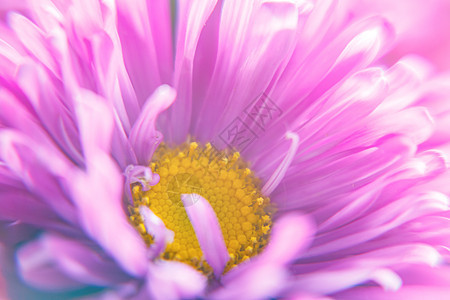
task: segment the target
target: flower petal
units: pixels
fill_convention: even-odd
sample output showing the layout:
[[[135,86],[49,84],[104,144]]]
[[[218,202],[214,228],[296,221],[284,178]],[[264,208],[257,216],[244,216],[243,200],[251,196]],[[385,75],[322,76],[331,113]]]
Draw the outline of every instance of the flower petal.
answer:
[[[43,289],[56,290],[54,291],[79,288],[83,285],[62,272],[54,263],[52,255],[44,249],[39,241],[33,241],[23,246],[17,253],[17,258],[19,271],[23,279],[30,285]]]
[[[144,206],[139,206],[139,212],[143,220],[144,225],[146,230],[153,238],[153,242],[151,246],[152,254],[152,258],[156,257],[165,250],[167,244],[172,243],[174,238],[174,232],[169,229],[167,229],[163,221],[151,211],[148,207]]]
[[[206,277],[188,265],[177,261],[159,261],[149,265],[149,270],[147,282],[147,287],[152,299],[160,300],[173,299],[195,299],[200,298],[206,286],[207,282]]]
[[[195,1],[179,1],[177,9],[178,19],[176,33],[176,37],[177,41],[175,57],[174,85],[176,88],[179,100],[172,106],[168,113],[170,114],[170,123],[166,124],[165,128],[169,127],[171,130],[167,132],[167,137],[170,142],[181,143],[185,141],[189,131],[189,125],[191,120],[192,98],[193,64],[199,38],[204,28],[206,22],[210,16],[218,0],[197,0]]]
[[[146,272],[147,250],[142,240],[135,229],[129,223],[122,207],[122,192],[123,182],[121,173],[115,164],[107,154],[96,153],[95,158],[87,166],[87,172],[80,171],[73,176],[69,186],[73,199],[77,206],[79,213],[79,217],[83,227],[87,234],[99,243],[109,255],[110,255],[129,273],[136,276],[143,276]]]
[[[64,177],[71,173],[71,168],[64,156],[43,139],[39,143],[27,136],[25,136],[17,131],[5,129],[7,130],[0,130],[0,161],[7,162],[7,166],[13,174],[23,182],[24,186],[51,209],[55,211],[61,217],[73,224],[77,224],[76,214],[72,203],[66,196],[63,188],[65,184]]]
[[[272,229],[269,243],[260,255],[249,261],[239,265],[225,274],[221,282],[223,286],[215,291],[209,296],[213,299],[232,299],[236,298],[249,299],[264,299],[274,297],[282,290],[289,276],[286,267],[287,264],[298,257],[303,250],[308,246],[311,241],[314,228],[310,220],[306,217],[297,213],[290,213],[279,218],[274,224]]]
[[[162,84],[161,76],[158,67],[158,57],[156,49],[159,45],[153,36],[148,17],[149,10],[146,1],[142,0],[137,0],[129,1],[119,0],[116,4],[118,34],[122,45],[123,57],[127,71],[137,96],[138,102],[142,105],[154,90],[158,86]],[[168,21],[167,10],[158,19],[162,26],[171,26]],[[170,53],[172,49],[165,49],[165,53]]]
[[[327,256],[327,261],[323,259],[316,263],[312,262],[307,264],[299,263],[290,269],[297,274],[291,284],[292,289],[314,293],[325,294],[334,293],[343,290],[370,280],[377,282],[387,289],[394,288],[399,288],[399,277],[391,272],[396,272],[395,267],[401,268],[413,264],[420,264],[430,266],[434,266],[440,260],[440,255],[432,246],[418,243],[412,243],[410,244],[392,247],[387,247],[357,255],[349,255],[343,259],[333,260],[331,256]]]
[[[84,155],[86,160],[93,160],[98,152],[109,152],[111,145],[111,141],[113,129],[113,116],[111,107],[109,106],[104,98],[88,90],[83,89],[79,89],[79,93],[76,97],[76,111]]]
[[[220,277],[229,259],[229,255],[225,244],[221,229],[214,211],[207,200],[197,194],[182,194],[181,197],[186,211],[196,234],[197,238],[206,260],[213,269],[216,277]]]
[[[160,132],[156,130],[155,125],[158,115],[169,107],[175,101],[176,93],[174,89],[166,85],[159,86],[145,104],[139,117],[131,130],[129,137],[130,142],[133,147],[138,163],[146,166],[150,161],[154,152],[159,144],[162,140],[162,136]]]
[[[261,255],[261,257],[264,261],[279,264],[286,264],[297,258],[309,245],[312,240],[315,228],[310,219],[305,216],[298,213],[288,213],[275,221],[271,233],[270,240],[264,251]]]
[[[291,55],[299,23],[299,1],[225,1],[222,7],[218,37],[217,60],[208,89],[203,99],[194,104],[192,127],[195,135],[201,141],[211,140],[221,131],[260,94],[268,87],[277,70]],[[236,35],[235,31],[241,33]]]
[[[380,288],[367,286],[365,287],[359,287],[347,290],[343,292],[333,295],[333,299],[348,300],[358,300],[366,298],[370,295],[370,299],[375,300],[405,300],[403,299],[416,300],[430,299],[437,300],[446,300],[450,298],[450,287],[440,287],[416,285],[410,286],[404,287],[397,291],[386,291]]]
[[[60,269],[66,274],[72,278],[80,282],[91,285],[112,286],[129,280],[129,276],[113,261],[102,253],[99,253],[88,246],[88,242],[80,244],[80,240],[68,238],[53,234],[47,234],[40,239],[44,247]]]

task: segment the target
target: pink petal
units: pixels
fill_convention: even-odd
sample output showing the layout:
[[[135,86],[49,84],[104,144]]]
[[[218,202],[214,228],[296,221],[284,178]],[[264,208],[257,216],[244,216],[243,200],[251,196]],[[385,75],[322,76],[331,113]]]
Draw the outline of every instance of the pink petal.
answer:
[[[205,24],[217,3],[217,0],[198,0],[196,1],[184,1],[178,2],[177,12],[178,14],[176,35],[177,41],[175,57],[174,86],[176,88],[179,100],[170,108],[170,124],[165,125],[171,128],[167,137],[170,142],[181,143],[185,141],[189,130],[189,124],[191,119],[192,103],[192,98],[193,64],[199,38]]]
[[[58,227],[58,224],[63,222],[52,209],[37,199],[26,190],[16,189],[6,186],[0,184],[0,205],[2,208],[0,212],[0,220],[17,221],[35,225],[40,227],[53,228]]]
[[[146,272],[147,250],[142,240],[135,229],[129,223],[122,207],[122,193],[123,181],[121,173],[108,154],[102,154],[98,152],[95,157],[87,166],[87,172],[80,171],[74,175],[69,183],[70,190],[79,212],[79,217],[83,227],[87,234],[95,240],[104,248],[105,252],[112,256],[127,272],[135,276],[143,276]],[[116,238],[120,235],[120,239]]]
[[[76,107],[75,107],[85,160],[93,160],[97,153],[105,151],[105,152],[109,152],[111,145],[111,140],[113,128],[113,119],[112,110],[104,98],[88,90],[80,89],[78,95],[76,95]]]
[[[128,165],[125,170],[124,174],[126,178],[125,183],[124,189],[130,203],[133,203],[131,188],[132,183],[139,183],[141,186],[143,191],[147,191],[150,190],[150,187],[156,185],[159,181],[161,177],[157,174],[152,172],[150,167],[140,166]]]
[[[160,300],[173,299],[194,299],[202,296],[202,294],[207,284],[206,277],[188,265],[180,262],[172,261],[159,261],[150,265],[148,274],[147,287],[152,299]]]
[[[229,255],[224,241],[221,229],[214,211],[207,200],[197,194],[182,194],[181,197],[187,213],[195,232],[204,256],[209,265],[213,268],[214,273],[217,278],[221,276],[229,259]]]
[[[147,101],[139,117],[130,132],[129,139],[139,164],[146,165],[150,162],[152,156],[157,147],[162,140],[162,136],[160,132],[156,130],[155,125],[156,120],[159,114],[170,106],[175,101],[176,93],[174,89],[166,85],[159,86]]]
[[[294,276],[295,280],[292,283],[292,289],[314,293],[324,294],[328,294],[343,290],[370,280],[375,281],[386,289],[394,288],[398,289],[400,285],[400,280],[398,274],[393,274],[393,268],[397,266],[402,267],[413,264],[419,264],[431,266],[435,265],[440,259],[440,255],[432,246],[419,243],[412,243],[410,244],[383,248],[358,255],[351,255],[339,260],[334,260],[327,255],[328,260],[321,260],[317,263],[299,264],[292,268],[293,272],[302,274]]]
[[[287,270],[278,265],[270,264],[271,263],[265,264],[262,260],[258,264],[250,262],[244,272],[239,273],[239,276],[235,276],[232,280],[227,280],[223,282],[223,286],[213,291],[208,297],[208,299],[220,300],[237,299],[255,300],[275,298],[283,288],[289,277]],[[231,269],[230,273],[234,271]]]
[[[18,37],[30,53],[36,59],[44,64],[48,68],[56,73],[57,67],[55,61],[51,55],[47,48],[48,46],[43,31],[34,24],[28,19],[23,16],[16,13],[11,13],[9,16],[9,22],[12,28],[16,33]]]
[[[61,217],[73,224],[77,224],[77,220],[73,205],[66,196],[63,187],[65,182],[61,179],[71,173],[71,169],[70,164],[63,155],[44,139],[38,142],[13,130],[0,130],[0,160],[7,162],[9,168],[12,174],[21,180],[26,188],[33,193]]]
[[[86,170],[78,170],[68,184],[79,212],[81,222],[88,235],[97,241],[110,255],[116,259],[121,266],[131,274],[141,277],[146,271],[145,261],[147,260],[145,245],[134,228],[128,222],[122,206],[122,195],[123,179],[120,171],[109,154],[113,125],[113,118],[111,109],[102,98],[86,90],[81,90],[77,98],[77,107],[76,111],[79,125],[84,153],[86,160]],[[120,240],[114,237],[121,236]]]
[[[223,286],[210,294],[211,299],[232,299],[236,298],[249,299],[264,299],[277,296],[279,292],[283,289],[288,278],[288,273],[286,267],[287,264],[298,257],[305,249],[311,241],[314,228],[309,219],[304,216],[297,213],[290,213],[279,218],[275,222],[271,232],[269,243],[260,255],[236,267],[225,274],[221,282]]]
[[[359,287],[347,290],[333,295],[333,298],[341,300],[358,300],[366,298],[370,295],[370,299],[377,300],[402,300],[406,299],[411,300],[421,300],[425,299],[442,300],[446,300],[450,298],[450,288],[448,287],[420,286],[422,285],[412,285],[410,286],[406,286],[395,292],[390,291],[386,291],[380,288],[374,287]]]
[[[151,246],[152,254],[152,258],[156,257],[165,250],[167,244],[172,243],[174,238],[174,232],[166,228],[164,222],[157,216],[146,206],[139,206],[139,212],[143,220],[144,225],[146,230],[153,238],[153,242]]]
[[[79,282],[91,285],[110,286],[122,283],[129,280],[129,276],[113,261],[109,258],[105,257],[103,253],[99,253],[87,245],[83,244],[80,240],[72,239],[52,234],[47,234],[41,238],[44,247],[54,261],[56,266],[66,274]]]
[[[48,289],[57,291],[60,290],[64,290],[81,287],[83,285],[65,274],[53,263],[53,258],[42,246],[40,241],[33,241],[20,248],[17,254],[18,265],[19,271],[23,279],[30,285],[43,289]]]
[[[156,49],[159,45],[157,40],[154,39],[149,21],[147,1],[141,0],[126,1],[121,0],[116,2],[117,24],[119,37],[122,47],[124,62],[139,103],[143,104],[146,100],[157,87],[163,83],[159,71],[159,66],[158,57]],[[158,21],[165,24],[160,26],[168,26],[167,11],[163,12]],[[173,51],[170,49],[164,49],[166,53]]]
[[[299,256],[310,244],[312,240],[315,227],[308,218],[298,213],[293,212],[282,216],[274,222],[269,242],[265,249],[261,255],[261,259],[267,262],[279,264],[286,264],[299,257]]]
[[[211,140],[217,133],[221,131],[258,96],[268,87],[278,67],[288,58],[292,51],[297,30],[299,14],[297,4],[288,1],[266,2],[261,3],[225,1],[222,7],[218,36],[217,59],[208,90],[201,104],[197,104],[194,110],[192,119],[196,122],[192,124],[195,136],[202,140]],[[236,36],[235,32],[241,33]],[[216,124],[214,127],[209,124]]]

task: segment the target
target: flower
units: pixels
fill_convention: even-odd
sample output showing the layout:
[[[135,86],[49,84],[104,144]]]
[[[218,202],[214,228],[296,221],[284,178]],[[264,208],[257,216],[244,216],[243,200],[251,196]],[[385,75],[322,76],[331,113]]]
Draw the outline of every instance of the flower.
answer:
[[[203,298],[213,299],[316,298],[396,298],[450,295],[448,269],[449,228],[447,155],[450,137],[446,129],[449,112],[448,94],[450,87],[448,76],[430,73],[426,62],[418,58],[406,58],[389,68],[373,65],[389,48],[395,36],[390,25],[381,17],[351,19],[344,7],[333,1],[178,1],[171,6],[169,1],[30,0],[16,12],[8,10],[0,27],[0,182],[2,266],[10,298],[56,298],[152,299]]]

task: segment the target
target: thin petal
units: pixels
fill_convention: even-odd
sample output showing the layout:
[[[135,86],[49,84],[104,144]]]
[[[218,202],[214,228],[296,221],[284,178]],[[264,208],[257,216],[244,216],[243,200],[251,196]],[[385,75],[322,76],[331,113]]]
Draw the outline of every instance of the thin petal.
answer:
[[[411,300],[421,300],[425,299],[442,300],[446,300],[450,298],[450,287],[440,287],[428,286],[414,285],[402,288],[399,290],[394,292],[390,291],[386,291],[380,288],[374,287],[360,287],[352,289],[333,295],[333,298],[343,300],[358,300],[366,298],[370,295],[370,300],[402,300],[406,299]]]
[[[113,116],[111,107],[107,103],[105,99],[94,93],[88,90],[80,89],[78,95],[76,95],[76,112],[82,143],[85,159],[93,159],[98,152],[101,151],[109,152],[111,145],[111,141],[113,129]]]
[[[253,259],[236,267],[225,274],[221,282],[223,286],[215,291],[211,295],[211,299],[232,299],[236,298],[249,299],[264,299],[274,297],[282,290],[289,276],[286,267],[287,264],[298,257],[311,242],[314,228],[310,220],[306,217],[297,213],[290,213],[279,218],[274,224],[272,229],[269,243],[260,255]]]
[[[66,220],[73,224],[77,223],[76,213],[73,205],[66,196],[63,187],[65,183],[64,180],[71,172],[70,164],[66,161],[64,156],[50,145],[43,139],[39,143],[30,138],[12,130],[0,130],[0,159],[7,163],[8,167],[15,176],[21,180],[28,190],[32,192],[44,203]]]
[[[299,144],[299,138],[297,134],[290,132],[286,133],[286,138],[292,140],[291,145],[286,155],[281,163],[268,180],[263,187],[261,191],[263,195],[269,196],[276,188],[283,178],[287,171],[287,170],[292,162],[297,151]]]
[[[126,1],[122,0],[116,2],[117,10],[117,24],[120,41],[122,45],[123,55],[124,62],[139,103],[143,104],[157,86],[163,83],[159,72],[159,64],[156,49],[158,43],[154,39],[149,23],[147,1],[141,0]],[[165,15],[157,21],[166,22]],[[169,53],[172,49],[164,49]]]
[[[80,220],[87,234],[99,243],[105,250],[110,255],[129,273],[135,276],[143,276],[146,271],[146,267],[145,263],[147,260],[146,248],[142,240],[135,229],[129,223],[122,207],[122,192],[123,182],[121,173],[109,155],[97,153],[94,160],[87,166],[87,172],[80,171],[74,175],[69,183],[70,190],[73,196],[73,200],[78,207]]]
[[[133,203],[131,191],[131,185],[134,183],[139,183],[141,186],[143,191],[147,191],[150,190],[150,187],[155,185],[160,181],[160,177],[157,173],[153,173],[150,167],[140,166],[128,165],[125,170],[124,174],[126,178],[124,189],[126,192],[129,202]]]
[[[159,114],[170,106],[175,101],[176,93],[174,89],[166,85],[159,86],[147,101],[138,119],[131,130],[129,139],[137,158],[137,163],[144,165],[148,164],[154,152],[162,139],[162,136],[160,132],[156,130],[155,125],[156,120]]]
[[[149,266],[149,270],[147,283],[147,287],[152,299],[160,300],[173,299],[195,299],[202,298],[201,296],[206,286],[207,282],[206,277],[188,265],[180,262],[172,261],[159,261]]]
[[[139,212],[143,220],[144,225],[146,230],[153,238],[153,242],[151,246],[151,250],[153,251],[152,256],[155,257],[165,250],[167,244],[172,243],[174,238],[174,232],[166,228],[164,222],[157,216],[146,206],[139,206]]]
[[[31,285],[43,289],[55,290],[55,291],[81,287],[82,284],[64,274],[54,263],[52,257],[45,250],[42,246],[39,241],[33,241],[20,248],[17,254],[18,268],[23,280],[24,280]]]
[[[189,124],[191,119],[192,103],[193,64],[198,42],[200,35],[204,28],[205,24],[217,3],[217,0],[197,0],[193,1],[180,1],[177,8],[178,12],[178,26],[176,34],[177,38],[176,54],[174,78],[175,78],[174,85],[177,90],[179,100],[170,108],[170,124],[165,124],[171,128],[168,138],[171,142],[181,143],[185,140],[189,130]]]
[[[310,219],[305,216],[298,213],[289,213],[276,220],[273,226],[269,243],[264,251],[261,255],[266,262],[270,261],[270,262],[278,264],[286,264],[297,258],[309,245],[311,243],[315,229]]]
[[[182,194],[181,196],[185,209],[193,227],[206,260],[213,269],[216,277],[220,277],[229,259],[229,255],[224,241],[221,229],[214,211],[207,200],[197,194]]]
[[[287,270],[278,265],[266,264],[261,261],[257,264],[252,264],[250,261],[251,267],[245,268],[245,272],[240,272],[239,275],[230,280],[223,282],[223,287],[215,290],[207,298],[217,300],[240,299],[252,300],[267,299],[275,298],[280,291],[284,286],[289,277]]]
[[[88,246],[88,242],[82,243],[80,240],[72,239],[52,234],[48,234],[42,237],[43,245],[54,260],[59,269],[72,278],[78,281],[86,284],[106,286],[113,285],[127,281],[130,277],[112,260],[103,254],[96,251]]]

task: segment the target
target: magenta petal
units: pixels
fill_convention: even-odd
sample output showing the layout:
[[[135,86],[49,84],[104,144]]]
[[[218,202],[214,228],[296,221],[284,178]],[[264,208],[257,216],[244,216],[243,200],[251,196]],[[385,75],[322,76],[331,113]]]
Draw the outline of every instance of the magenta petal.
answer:
[[[314,226],[308,218],[298,213],[289,213],[274,222],[269,243],[261,256],[265,261],[280,264],[285,264],[297,258],[300,253],[309,245],[313,237],[314,230]]]
[[[195,232],[201,248],[205,257],[206,261],[210,264],[214,271],[215,276],[218,277],[222,274],[229,259],[229,255],[226,248],[221,229],[214,211],[207,200],[197,194],[182,194],[181,197],[187,213]]]
[[[162,139],[161,134],[155,128],[156,119],[160,113],[168,108],[174,101],[177,93],[170,87],[166,85],[162,85],[155,90],[155,91],[145,104],[141,113],[131,131],[129,139],[134,150],[139,164],[147,165],[150,160],[155,150]]]
[[[283,288],[288,278],[288,273],[286,269],[281,266],[272,264],[266,264],[263,260],[259,260],[255,263],[251,262],[244,267],[245,272],[238,272],[238,276],[233,276],[233,280],[226,280],[223,282],[223,287],[212,292],[208,299],[220,300],[237,299],[255,300],[262,299],[269,299],[276,296]],[[230,271],[239,270],[240,266]]]
[[[445,300],[450,298],[450,287],[432,286],[413,285],[402,288],[397,291],[386,291],[378,287],[364,286],[359,287],[347,290],[343,292],[333,295],[333,299],[350,300],[368,299],[369,295],[371,300],[402,300],[406,299],[411,300],[421,300],[426,299]]]
[[[87,166],[87,172],[81,171],[74,176],[69,184],[74,201],[78,207],[80,221],[87,234],[95,240],[103,247],[106,252],[110,255],[129,273],[136,276],[143,276],[146,272],[146,266],[147,256],[145,244],[136,231],[129,223],[122,207],[122,192],[123,182],[121,174],[112,160],[105,154],[98,153],[92,163]]]
[[[150,167],[140,166],[128,165],[125,170],[124,174],[126,178],[125,185],[124,189],[129,201],[133,203],[131,192],[131,186],[133,183],[137,183],[141,184],[143,192],[150,190],[150,186],[155,186],[159,181],[161,177],[157,174],[152,172]]]
[[[107,103],[105,99],[98,95],[88,90],[80,90],[78,95],[76,95],[76,111],[84,155],[86,160],[92,159],[99,150],[102,151],[109,152],[113,129],[113,115],[111,107]]]
[[[4,220],[25,222],[31,224],[37,225],[48,228],[57,227],[62,221],[50,208],[41,202],[28,192],[22,189],[12,189],[11,187],[5,186],[0,184],[0,204],[1,208],[0,213],[0,220]]]
[[[198,47],[198,41],[206,23],[218,1],[216,0],[182,1],[178,2],[178,9],[179,21],[177,24],[177,39],[175,67],[174,76],[175,80],[174,85],[177,89],[178,97],[181,101],[177,101],[171,109],[170,127],[171,127],[169,138],[172,142],[180,143],[184,141],[189,132],[189,124],[191,120],[192,102],[193,63]]]
[[[71,172],[66,160],[54,148],[49,145],[45,145],[45,140],[41,140],[40,144],[14,130],[0,130],[0,160],[8,162],[8,167],[12,174],[20,178],[28,190],[36,195],[62,217],[72,223],[76,223],[76,217],[73,205],[65,197],[62,187],[61,174],[70,174]]]
[[[42,246],[42,240],[38,240],[29,243],[18,250],[17,254],[18,268],[23,280],[35,287],[57,291],[60,290],[65,290],[73,288],[78,288],[82,285],[66,275],[55,265],[52,257]]]
[[[287,279],[288,275],[286,268],[286,264],[298,257],[301,252],[308,246],[312,238],[314,228],[309,219],[306,217],[297,213],[290,213],[275,221],[272,231],[269,243],[264,250],[262,254],[251,260],[229,271],[223,278],[221,282],[224,286],[210,295],[212,299],[233,299],[237,298],[248,299],[265,299],[277,295],[283,287]]]
[[[206,277],[187,264],[174,261],[160,261],[149,265],[149,270],[147,284],[148,291],[151,295],[150,299],[162,300],[171,299],[197,299],[200,297],[206,286]]]
[[[28,278],[32,282],[44,284],[39,277],[39,269],[46,269],[59,276],[63,279],[67,277],[69,283],[73,281],[72,285],[85,284],[104,286],[114,285],[129,280],[129,276],[126,275],[115,262],[86,245],[87,241],[81,244],[79,240],[66,238],[55,234],[44,234],[40,238],[28,243],[18,251],[18,258],[21,272],[25,279]],[[51,288],[52,285],[48,284],[41,287]]]
[[[77,281],[90,284],[106,286],[120,283],[129,280],[129,276],[111,259],[89,247],[84,243],[80,243],[80,241],[53,234],[46,234],[43,239],[44,246],[52,257],[57,266],[66,274]]]
[[[20,40],[27,49],[31,52],[30,54],[36,58],[51,70],[56,70],[55,62],[46,48],[45,36],[41,29],[36,26],[35,24],[25,17],[19,14],[15,13],[11,13],[9,16],[9,22],[11,27],[15,32]]]
[[[152,252],[153,250],[152,256],[155,257],[161,253],[165,248],[167,244],[173,242],[174,236],[174,232],[166,228],[164,222],[157,216],[146,206],[140,206],[139,209],[146,231],[152,236],[154,241],[151,246]]]
[[[160,58],[167,60],[170,50],[166,48],[170,46],[169,41],[164,41],[160,45],[153,35],[152,29],[150,26],[149,13],[154,14],[158,14],[158,24],[163,32],[168,31],[169,22],[166,18],[168,14],[163,7],[156,4],[147,4],[148,1],[142,0],[129,1],[121,0],[116,1],[117,23],[117,31],[122,45],[123,57],[124,62],[139,103],[143,103],[156,87],[162,83],[159,71],[159,59],[158,54],[165,52],[165,57]],[[159,7],[162,11],[155,11]]]

